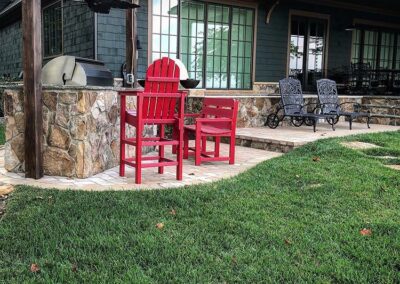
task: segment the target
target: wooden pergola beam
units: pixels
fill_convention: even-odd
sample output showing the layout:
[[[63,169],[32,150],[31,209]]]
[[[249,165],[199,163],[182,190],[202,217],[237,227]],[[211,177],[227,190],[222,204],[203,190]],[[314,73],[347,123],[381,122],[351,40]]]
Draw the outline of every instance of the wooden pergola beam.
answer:
[[[42,141],[43,137],[42,128],[42,96],[41,73],[42,65],[41,10],[41,0],[22,0],[22,19],[23,43],[24,98],[25,128],[25,173],[28,178],[40,179],[43,175],[43,162]]]
[[[138,85],[137,84],[137,56],[136,58],[137,52],[137,22],[136,9],[128,9],[126,12],[126,69],[127,73],[133,73],[134,77],[134,86]],[[131,0],[131,3],[139,4],[137,0]]]

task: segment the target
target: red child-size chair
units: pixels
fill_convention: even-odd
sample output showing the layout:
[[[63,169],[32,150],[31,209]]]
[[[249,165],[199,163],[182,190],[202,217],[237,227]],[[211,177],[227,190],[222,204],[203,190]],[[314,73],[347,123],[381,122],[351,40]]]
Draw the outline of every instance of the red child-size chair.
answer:
[[[235,146],[236,126],[239,101],[233,99],[215,98],[204,98],[202,110],[199,114],[188,114],[187,117],[197,117],[194,125],[185,125],[184,140],[184,159],[187,159],[189,155],[194,153],[195,157],[195,165],[198,166],[204,161],[227,161],[231,164],[235,164]],[[221,137],[230,137],[230,145],[229,156],[223,157],[220,156],[220,147]],[[215,137],[215,146],[213,151],[207,151],[206,147],[207,141],[207,137]],[[195,147],[189,147],[189,137],[190,133],[195,133]]]
[[[135,183],[141,184],[142,168],[158,167],[158,172],[162,175],[165,166],[177,166],[177,180],[182,180],[182,169],[184,108],[184,104],[186,92],[182,91],[178,91],[180,72],[179,68],[173,60],[166,57],[155,61],[148,69],[146,76],[144,91],[130,90],[119,92],[121,99],[120,165],[120,176],[125,176],[125,164],[135,168]],[[157,137],[143,137],[143,130],[146,125],[155,125],[159,128]],[[177,148],[176,160],[173,160],[165,158],[165,146],[171,145]],[[142,156],[142,147],[155,146],[159,147],[157,156]],[[128,110],[126,100],[127,96],[136,96],[136,100],[137,110]],[[172,140],[165,137],[165,125],[172,125],[175,134]],[[136,128],[136,137],[126,137],[126,125],[130,125]],[[135,146],[135,157],[126,157],[126,145]]]

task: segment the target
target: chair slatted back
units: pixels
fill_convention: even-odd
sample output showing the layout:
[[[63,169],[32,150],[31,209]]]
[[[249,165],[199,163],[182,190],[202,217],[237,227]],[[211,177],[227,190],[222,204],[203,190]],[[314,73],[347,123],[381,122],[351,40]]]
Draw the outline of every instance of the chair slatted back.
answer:
[[[279,81],[279,86],[280,90],[281,100],[284,106],[285,114],[290,115],[304,113],[302,106],[304,102],[301,83],[299,80],[291,78],[286,78]]]
[[[227,118],[231,120],[231,122],[226,122],[226,121],[210,124],[213,126],[227,129],[231,129],[236,125],[238,109],[239,102],[235,99],[221,98],[205,98],[203,102],[203,108],[200,115],[204,118]],[[203,123],[206,124],[208,123]]]
[[[151,94],[151,97],[144,97],[143,102],[143,110],[142,117],[145,119],[170,119],[174,117],[176,102],[177,104],[178,97],[168,96],[168,94],[177,94],[180,80],[180,69],[172,59],[165,57],[155,61],[150,65],[147,71],[146,76],[145,88],[144,93]],[[156,96],[159,94],[167,94],[165,96]]]
[[[336,82],[332,80],[328,79],[322,79],[317,81],[317,86],[319,103],[322,105],[322,113],[327,114],[333,113],[337,113],[338,109],[339,101],[337,87]]]

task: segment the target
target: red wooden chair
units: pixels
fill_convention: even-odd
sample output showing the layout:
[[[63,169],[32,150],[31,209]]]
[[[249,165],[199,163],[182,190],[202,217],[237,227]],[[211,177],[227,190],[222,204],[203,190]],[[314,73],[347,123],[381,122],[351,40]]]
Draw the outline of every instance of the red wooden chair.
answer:
[[[167,58],[163,58],[150,65],[147,71],[144,91],[130,90],[119,92],[121,99],[120,167],[120,176],[125,176],[125,165],[135,167],[135,180],[137,184],[141,183],[142,168],[158,167],[158,172],[162,175],[165,166],[177,166],[177,179],[182,180],[183,127],[184,119],[184,104],[186,92],[182,91],[178,91],[180,72],[179,68],[172,59]],[[143,130],[146,125],[158,125],[158,133],[157,137],[143,137]],[[174,145],[177,149],[177,160],[173,160],[165,158],[165,146]],[[157,146],[159,151],[157,156],[142,156],[142,148],[147,146]],[[137,110],[128,110],[126,100],[127,96],[137,96]],[[175,133],[173,140],[165,138],[165,125],[172,125]],[[136,137],[126,137],[126,125],[130,125],[136,128]],[[135,157],[126,157],[126,145],[135,146]]]
[[[205,98],[203,102],[203,107],[200,114],[189,114],[185,116],[196,117],[194,125],[186,125],[184,128],[184,159],[188,158],[189,154],[195,154],[195,165],[198,166],[204,161],[227,161],[231,164],[235,164],[235,145],[236,125],[239,101],[233,99],[213,98]],[[230,137],[230,145],[229,156],[223,157],[220,156],[220,147],[221,137]],[[207,151],[206,145],[207,141],[207,137],[215,137],[215,145],[213,151]],[[195,133],[195,147],[189,147],[189,137],[190,133]]]

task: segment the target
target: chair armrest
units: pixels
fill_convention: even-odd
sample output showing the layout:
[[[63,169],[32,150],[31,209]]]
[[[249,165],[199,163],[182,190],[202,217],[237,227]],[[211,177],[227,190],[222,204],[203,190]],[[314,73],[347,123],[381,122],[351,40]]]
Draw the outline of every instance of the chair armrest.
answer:
[[[117,93],[121,96],[138,96],[138,94],[143,93],[144,93],[144,90],[129,90],[127,91],[120,91]]]
[[[196,118],[196,123],[213,123],[228,122],[232,122],[232,119],[226,118],[198,118],[197,120]]]
[[[306,107],[314,105],[315,106],[312,111],[313,114],[316,110],[316,109],[320,108],[321,104],[320,106],[320,103],[317,102],[313,103],[315,102],[312,102],[302,105],[301,110],[304,110]]]

